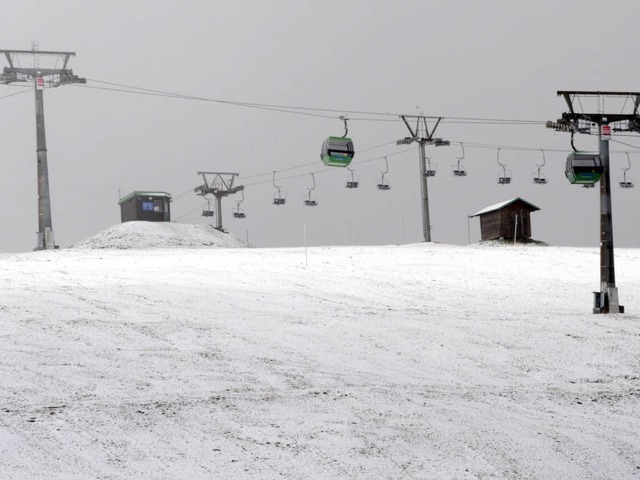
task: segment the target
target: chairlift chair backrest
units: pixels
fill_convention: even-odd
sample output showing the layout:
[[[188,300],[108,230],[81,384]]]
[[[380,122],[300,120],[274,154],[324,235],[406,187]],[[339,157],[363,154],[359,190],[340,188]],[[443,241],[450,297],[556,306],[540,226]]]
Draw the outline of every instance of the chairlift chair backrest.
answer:
[[[346,188],[353,189],[358,188],[359,184],[358,180],[355,178],[355,174],[354,172],[351,168],[347,167],[345,167],[349,170],[350,174],[350,179],[347,180],[346,184]]]
[[[464,147],[462,142],[460,142],[461,147],[462,151],[462,155],[459,157],[457,157],[457,164],[453,165],[452,168],[453,175],[459,177],[463,177],[467,176],[467,173],[463,166],[461,166],[461,161],[464,159],[465,155]]]
[[[274,193],[273,204],[276,205],[283,205],[285,204],[285,200],[286,194],[284,194],[281,190],[279,186],[275,184],[275,179],[276,171],[274,171],[273,174],[273,178],[272,182],[274,187]]]
[[[503,185],[511,184],[511,171],[507,170],[506,168],[506,164],[501,163],[500,160],[500,148],[498,148],[497,151],[497,163],[501,166],[502,170],[502,175],[498,177],[498,184]]]
[[[534,184],[543,185],[548,183],[547,179],[546,178],[541,172],[542,167],[544,167],[546,163],[546,159],[545,157],[544,150],[540,150],[542,154],[543,160],[542,164],[538,165],[537,173],[533,173],[533,182]]]
[[[629,153],[626,153],[627,158],[628,162],[628,166],[627,167],[623,169],[623,176],[622,180],[620,180],[619,184],[621,188],[634,188],[634,183],[628,178],[627,177],[627,173],[631,168]]]
[[[384,172],[381,172],[381,178],[380,183],[377,184],[378,191],[379,190],[385,191],[390,190],[390,185],[387,183],[385,183],[385,176],[389,171],[389,169],[388,160],[386,156],[384,156],[386,168]]]
[[[310,188],[308,188],[308,198],[304,200],[304,205],[307,206],[317,206],[317,202],[316,200],[312,198],[311,192],[316,188],[315,177],[313,173],[311,173],[312,178],[313,182],[313,186]]]

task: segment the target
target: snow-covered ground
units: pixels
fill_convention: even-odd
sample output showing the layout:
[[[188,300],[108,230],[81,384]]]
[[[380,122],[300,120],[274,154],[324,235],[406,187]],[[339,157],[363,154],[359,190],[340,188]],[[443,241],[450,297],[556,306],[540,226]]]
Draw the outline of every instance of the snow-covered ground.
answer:
[[[92,237],[76,244],[72,248],[93,249],[139,249],[162,248],[195,248],[218,247],[230,248],[247,246],[241,241],[232,235],[220,232],[210,225],[136,221],[132,221],[115,225]]]
[[[598,289],[599,255],[595,249],[528,246],[472,247],[420,244],[403,246],[310,248],[306,258],[304,249],[76,249],[0,256],[0,479],[128,479],[307,478],[426,479],[628,479],[640,477],[640,249],[616,250],[617,280],[626,315],[592,315],[592,291]]]

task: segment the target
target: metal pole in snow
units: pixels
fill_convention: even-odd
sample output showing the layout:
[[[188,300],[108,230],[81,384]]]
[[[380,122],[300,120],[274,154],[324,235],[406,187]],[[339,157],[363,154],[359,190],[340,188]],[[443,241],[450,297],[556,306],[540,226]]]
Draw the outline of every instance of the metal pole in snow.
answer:
[[[41,75],[36,75],[35,80],[36,125],[37,149],[38,205],[38,218],[39,222],[38,239],[38,244],[35,250],[54,249],[55,244],[52,226],[52,220],[50,196],[45,128],[43,99],[44,79]]]
[[[431,229],[429,209],[428,184],[426,169],[426,162],[425,143],[420,140],[419,145],[420,156],[419,154],[420,166],[422,206],[423,229],[424,242],[431,242]]]
[[[602,136],[603,125],[609,126],[604,118],[604,122],[599,125],[599,132],[600,154],[604,169],[600,182],[600,210],[601,214],[600,231],[600,256],[601,266],[600,270],[601,284],[601,294],[604,298],[603,306],[603,313],[620,313],[620,309],[617,289],[615,279],[612,213],[610,170],[609,135]]]
[[[304,240],[305,252],[305,267],[308,267],[308,254],[307,237],[307,233],[306,224],[304,224],[303,227]]]
[[[516,244],[517,236],[518,220],[518,216],[516,213],[515,219],[514,236],[514,247]]]

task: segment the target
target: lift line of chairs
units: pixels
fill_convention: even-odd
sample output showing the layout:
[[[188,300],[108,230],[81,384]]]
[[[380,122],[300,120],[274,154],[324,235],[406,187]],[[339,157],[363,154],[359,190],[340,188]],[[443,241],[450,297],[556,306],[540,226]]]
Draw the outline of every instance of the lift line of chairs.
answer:
[[[359,189],[359,182],[353,169],[348,167],[355,156],[355,151],[352,139],[348,137],[348,118],[344,116],[339,116],[344,123],[344,134],[340,136],[330,136],[326,138],[322,145],[320,157],[326,166],[346,167],[349,172],[345,187],[349,189]],[[602,175],[603,169],[602,161],[597,153],[581,152],[576,150],[568,156],[566,164],[565,174],[570,183],[581,185],[586,188],[593,188]],[[498,178],[498,185],[511,185],[512,173],[500,159],[501,148],[497,148],[497,162],[501,169]],[[545,185],[549,182],[542,172],[542,168],[547,164],[544,150],[540,150],[542,157],[542,163],[537,165],[537,171],[532,174],[533,183],[537,185]],[[467,171],[461,163],[465,156],[464,144],[460,141],[461,156],[456,157],[457,162],[452,167],[452,174],[456,177],[467,177]],[[275,170],[273,176],[274,196],[273,205],[285,205],[287,196],[275,182]],[[634,188],[634,183],[626,176],[631,167],[629,155],[627,152],[628,165],[623,171],[623,176],[619,183],[621,188]],[[386,169],[382,172],[380,181],[377,185],[377,189],[384,191],[390,190],[390,185],[385,182],[385,176],[389,171],[388,158],[384,156]],[[311,174],[313,183],[304,202],[305,206],[317,206],[317,201],[313,199],[311,193],[316,187],[314,174]],[[425,173],[426,177],[434,177],[436,173],[436,165],[431,163],[431,158],[427,157],[427,163]],[[240,216],[239,201],[236,218],[245,218]]]

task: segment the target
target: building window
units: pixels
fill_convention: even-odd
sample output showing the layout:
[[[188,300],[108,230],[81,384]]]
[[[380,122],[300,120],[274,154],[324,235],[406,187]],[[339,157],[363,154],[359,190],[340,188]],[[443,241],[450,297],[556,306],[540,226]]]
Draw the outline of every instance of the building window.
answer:
[[[154,202],[152,201],[143,201],[142,204],[142,210],[145,211],[154,211]]]

